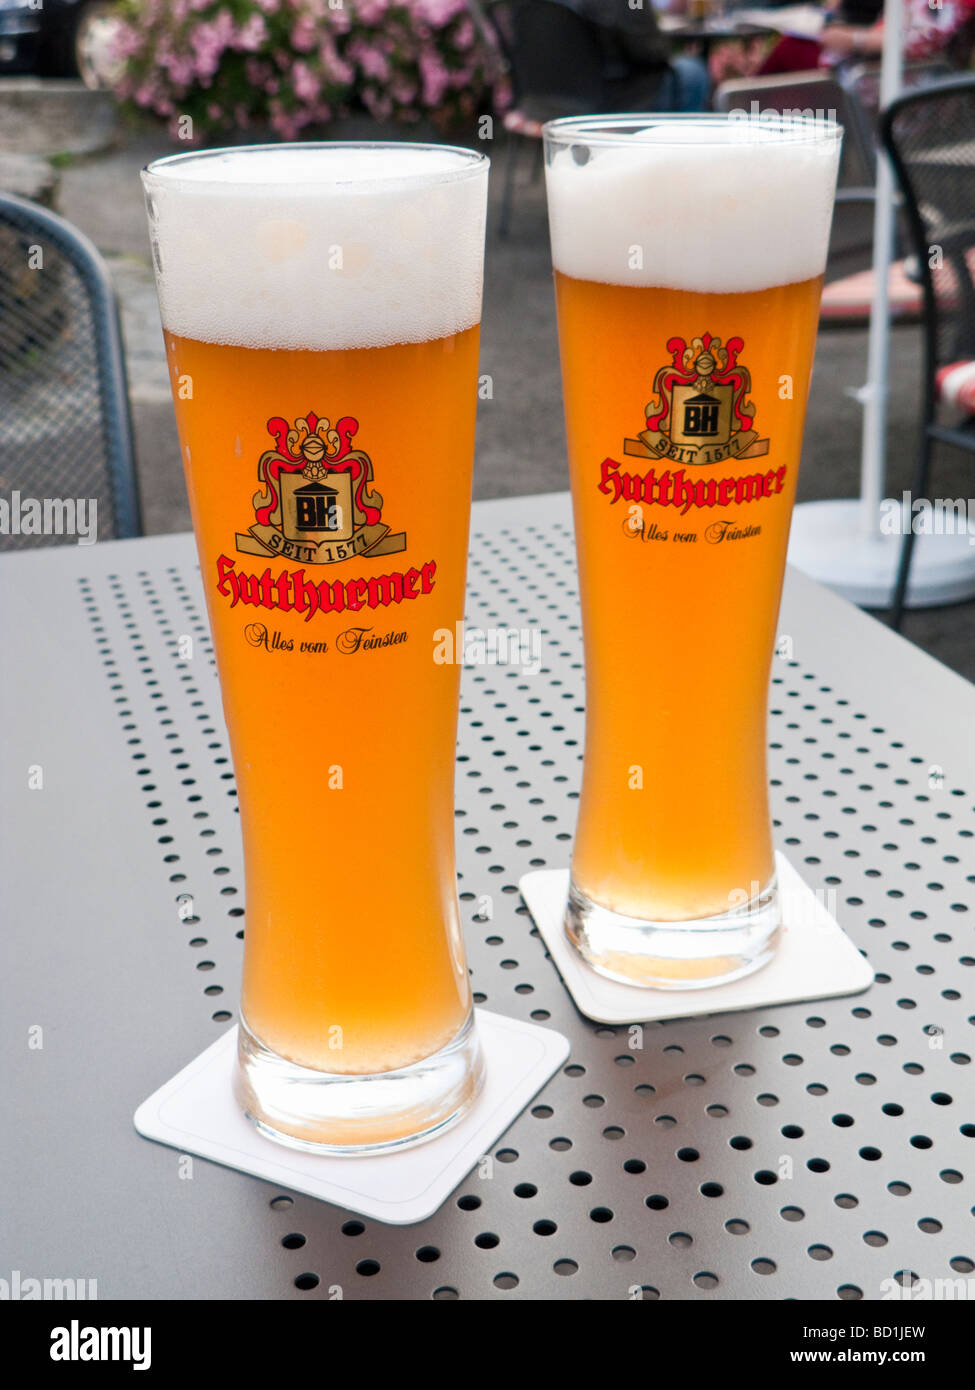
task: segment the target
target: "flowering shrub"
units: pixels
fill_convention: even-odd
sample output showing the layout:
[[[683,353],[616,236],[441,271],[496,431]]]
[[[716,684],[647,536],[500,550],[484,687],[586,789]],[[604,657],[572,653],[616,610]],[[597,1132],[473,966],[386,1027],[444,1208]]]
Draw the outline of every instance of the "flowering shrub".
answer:
[[[414,122],[426,116],[445,129],[477,113],[501,78],[502,65],[495,44],[472,17],[465,0],[121,0],[113,47],[120,71],[115,91],[123,99],[168,121],[174,129],[182,116],[192,117],[194,137],[269,125],[285,140],[358,108],[383,121]]]

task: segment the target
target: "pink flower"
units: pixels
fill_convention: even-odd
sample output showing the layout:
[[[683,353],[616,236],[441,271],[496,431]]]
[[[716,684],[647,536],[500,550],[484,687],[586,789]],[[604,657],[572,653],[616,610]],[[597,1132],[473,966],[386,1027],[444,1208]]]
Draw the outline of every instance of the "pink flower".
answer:
[[[172,55],[161,63],[167,72],[173,83],[177,86],[185,89],[191,85],[194,74],[194,66],[193,59],[185,55]]]
[[[365,27],[378,28],[385,13],[389,7],[389,0],[354,0],[355,12],[355,17],[359,24]]]
[[[475,79],[475,70],[471,67],[461,66],[451,70],[449,81],[449,86],[453,89],[462,89],[471,87],[474,83]]]
[[[390,71],[390,64],[387,56],[378,47],[363,40],[356,40],[348,49],[349,56],[355,61],[364,76],[376,79],[380,82],[385,82],[389,79]]]
[[[297,98],[304,102],[312,102],[320,95],[320,79],[310,71],[306,63],[297,60],[291,71],[291,85]]]
[[[278,105],[272,103],[271,121],[272,129],[285,140],[294,140],[300,131],[301,123],[298,117],[294,114],[286,111]]]
[[[376,120],[383,121],[389,120],[393,113],[393,102],[387,94],[378,92],[372,88],[365,88],[362,93],[362,100],[367,109]]]
[[[472,0],[139,0],[137,20],[120,21],[112,40],[121,67],[116,87],[117,96],[172,120],[178,110],[198,113],[199,134],[267,120],[279,136],[289,139],[347,109],[353,96],[378,120],[418,121],[427,113],[439,120],[464,110],[475,110],[491,87],[498,109],[511,102],[495,46],[468,9]],[[136,14],[135,0],[131,0],[127,13]]]
[[[439,106],[449,85],[450,75],[436,50],[431,48],[421,53],[419,60],[419,67],[422,80],[422,99],[424,104],[430,107]]]
[[[505,112],[514,102],[513,87],[510,78],[503,74],[496,81],[493,90],[494,104],[496,111]]]
[[[267,28],[263,15],[254,13],[246,22],[238,32],[235,46],[244,51],[253,52],[259,49],[267,38]]]
[[[327,80],[333,83],[344,86],[350,85],[354,79],[354,68],[340,56],[331,37],[327,35],[320,46],[319,57]]]
[[[110,43],[111,56],[113,60],[124,61],[137,54],[142,50],[145,41],[144,36],[133,26],[126,23],[119,23],[116,27]]]
[[[411,8],[417,16],[427,20],[431,24],[439,28],[443,27],[452,19],[466,11],[466,0],[413,0]]]
[[[465,51],[474,46],[476,35],[473,23],[466,15],[457,26],[453,33],[452,40],[454,47],[461,51]]]
[[[208,85],[207,79],[212,79],[218,68],[223,51],[232,41],[234,33],[233,19],[227,10],[221,10],[213,21],[199,23],[191,33],[190,40],[196,61],[195,65],[196,73],[203,81],[203,85]]]
[[[301,14],[297,20],[291,32],[291,43],[294,49],[299,52],[309,52],[315,47],[317,38],[317,27],[316,22],[310,14]]]
[[[401,76],[394,79],[390,86],[390,95],[398,106],[409,107],[417,97],[417,86]]]

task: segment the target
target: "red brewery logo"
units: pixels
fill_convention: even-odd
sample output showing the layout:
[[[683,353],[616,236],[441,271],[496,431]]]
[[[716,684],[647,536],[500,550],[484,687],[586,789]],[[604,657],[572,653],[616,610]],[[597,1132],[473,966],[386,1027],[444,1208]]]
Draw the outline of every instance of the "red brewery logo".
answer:
[[[672,362],[656,371],[653,384],[654,397],[645,409],[646,427],[637,437],[624,439],[623,452],[630,457],[681,467],[652,467],[645,473],[624,472],[622,464],[608,456],[602,461],[599,490],[615,503],[621,499],[678,507],[683,516],[694,507],[723,507],[768,497],[783,490],[787,469],[784,465],[765,472],[717,478],[712,475],[699,476],[695,469],[724,461],[760,458],[769,452],[769,439],[760,439],[754,427],[755,406],[749,399],[752,377],[738,359],[745,341],[733,336],[726,345],[708,332],[687,342],[683,337],[672,337],[666,344]]]
[[[392,535],[381,519],[383,497],[373,486],[373,463],[364,451],[353,446],[359,422],[351,416],[341,417],[333,429],[328,420],[311,413],[290,425],[280,416],[267,421],[267,429],[278,447],[261,454],[257,471],[261,490],[254,495],[255,524],[236,538],[238,552],[276,556],[313,564],[331,564],[359,555],[383,555],[405,550],[406,534]]]
[[[267,431],[277,446],[262,453],[256,469],[260,488],[253,496],[254,522],[247,531],[235,534],[238,553],[287,560],[301,565],[328,566],[355,558],[375,559],[406,550],[406,532],[392,533],[382,519],[383,497],[375,487],[373,465],[368,453],[352,444],[360,428],[355,417],[341,416],[333,427],[328,419],[311,412],[290,424],[279,415],[267,421]],[[251,574],[238,570],[234,560],[222,554],[217,561],[218,592],[232,602],[302,613],[307,621],[317,612],[350,612],[397,603],[431,592],[435,582],[436,562],[427,562],[419,568],[332,582],[307,579],[303,568]]]
[[[664,458],[687,464],[711,464],[730,458],[757,457],[768,453],[769,440],[759,440],[753,425],[755,406],[747,398],[751,388],[750,372],[736,360],[744,345],[742,338],[732,337],[724,348],[720,339],[706,333],[688,346],[683,338],[673,337],[666,343],[672,364],[657,370],[653,386],[655,398],[646,408],[646,428],[637,439],[625,441],[624,450],[627,454],[657,459]]]

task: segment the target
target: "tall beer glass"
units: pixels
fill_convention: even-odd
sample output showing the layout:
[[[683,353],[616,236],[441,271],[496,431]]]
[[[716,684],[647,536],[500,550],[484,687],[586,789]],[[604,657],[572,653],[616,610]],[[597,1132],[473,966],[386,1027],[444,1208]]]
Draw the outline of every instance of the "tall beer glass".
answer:
[[[459,668],[434,661],[434,634],[462,618],[470,505],[488,160],[468,151],[439,146],[306,144],[184,154],[149,165],[144,180],[173,396],[237,782],[245,864],[246,920],[236,1096],[259,1130],[294,1147],[359,1153],[403,1146],[440,1132],[463,1114],[479,1088],[482,1072],[455,887],[453,795]]]
[[[569,937],[598,973],[629,983],[675,989],[719,984],[746,974],[770,959],[780,922],[766,775],[766,704],[835,185],[841,130],[825,122],[644,115],[561,119],[546,126],[546,174],[585,645],[587,706],[583,777],[565,927]]]

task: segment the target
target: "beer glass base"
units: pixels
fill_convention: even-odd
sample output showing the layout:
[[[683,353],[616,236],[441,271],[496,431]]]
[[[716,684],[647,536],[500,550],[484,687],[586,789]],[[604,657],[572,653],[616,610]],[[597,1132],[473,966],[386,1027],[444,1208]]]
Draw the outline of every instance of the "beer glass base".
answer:
[[[484,1066],[473,1012],[456,1036],[437,1053],[396,1071],[368,1074],[327,1073],[297,1065],[266,1048],[241,1019],[233,1087],[236,1100],[256,1128],[267,1137],[289,1147],[322,1154],[358,1156],[401,1150],[438,1136],[460,1121],[483,1087]]]
[[[592,901],[571,880],[564,924],[566,935],[592,969],[605,978],[630,985],[667,990],[688,990],[714,987],[743,978],[767,964],[775,954],[781,922],[777,881],[775,874],[765,888],[745,904],[722,914],[697,920],[649,921],[616,913]]]

